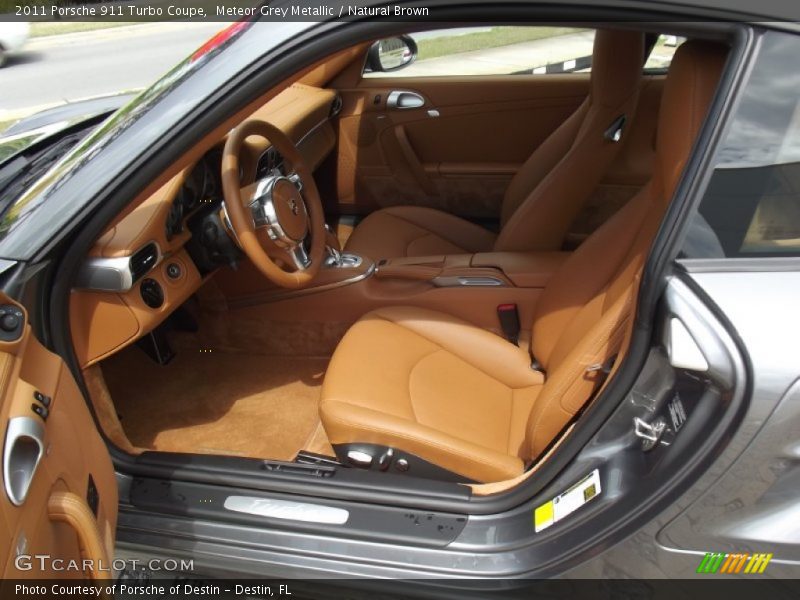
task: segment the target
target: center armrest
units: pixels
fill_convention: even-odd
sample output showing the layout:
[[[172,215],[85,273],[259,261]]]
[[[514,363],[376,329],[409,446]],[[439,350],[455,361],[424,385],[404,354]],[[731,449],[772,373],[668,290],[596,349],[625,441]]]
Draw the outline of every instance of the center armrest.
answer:
[[[381,278],[408,279],[423,281],[433,281],[443,274],[454,269],[469,270],[472,257],[469,253],[459,255],[441,255],[421,257],[405,257],[379,260],[376,272],[376,277]]]
[[[380,260],[375,276],[380,279],[403,279],[429,282],[439,287],[481,287],[504,286],[524,288],[543,288],[552,275],[557,271],[570,254],[569,252],[492,252],[487,253],[417,257],[406,257]]]
[[[545,287],[552,275],[556,273],[571,254],[570,252],[552,251],[537,251],[535,252],[500,252],[478,253],[472,256],[471,266],[475,268],[494,268],[502,271],[516,287]]]

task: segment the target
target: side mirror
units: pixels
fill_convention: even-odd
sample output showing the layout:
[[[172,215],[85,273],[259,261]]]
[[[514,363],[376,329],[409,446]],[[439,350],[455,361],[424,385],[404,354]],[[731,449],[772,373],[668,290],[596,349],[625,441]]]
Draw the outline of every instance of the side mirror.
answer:
[[[374,43],[369,50],[366,64],[367,70],[374,72],[389,72],[399,70],[411,64],[416,58],[418,50],[416,42],[407,34],[380,40]]]

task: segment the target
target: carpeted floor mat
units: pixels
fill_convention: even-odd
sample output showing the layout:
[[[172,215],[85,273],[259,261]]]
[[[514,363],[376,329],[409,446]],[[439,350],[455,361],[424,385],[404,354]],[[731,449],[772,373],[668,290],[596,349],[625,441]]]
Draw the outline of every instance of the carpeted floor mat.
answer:
[[[135,446],[162,451],[226,454],[291,461],[317,431],[319,423],[318,408],[320,389],[328,359],[316,358],[298,358],[183,350],[165,368],[156,364],[137,348],[131,347],[101,363],[102,370],[125,432]]]

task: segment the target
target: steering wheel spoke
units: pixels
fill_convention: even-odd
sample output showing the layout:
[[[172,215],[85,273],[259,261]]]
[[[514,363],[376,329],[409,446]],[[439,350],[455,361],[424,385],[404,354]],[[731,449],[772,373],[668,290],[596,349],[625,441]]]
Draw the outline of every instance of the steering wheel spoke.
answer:
[[[302,180],[300,176],[296,171],[293,171],[285,176],[287,179],[294,184],[298,191],[302,191],[303,187]]]
[[[294,265],[298,271],[306,271],[311,265],[312,261],[306,250],[305,245],[301,242],[289,250],[289,253],[292,258]]]

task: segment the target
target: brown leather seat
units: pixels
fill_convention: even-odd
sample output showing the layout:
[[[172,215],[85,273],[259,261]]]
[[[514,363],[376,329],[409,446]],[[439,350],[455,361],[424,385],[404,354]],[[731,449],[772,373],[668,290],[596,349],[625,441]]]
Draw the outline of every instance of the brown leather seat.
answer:
[[[339,453],[350,444],[377,444],[418,458],[475,481],[487,482],[507,479],[521,474],[527,464],[541,453],[587,402],[598,384],[598,373],[590,366],[607,362],[622,349],[643,263],[703,121],[727,56],[724,47],[690,40],[678,49],[666,82],[659,121],[654,172],[650,181],[632,200],[583,243],[549,282],[536,307],[530,350],[547,375],[531,370],[528,349],[521,349],[499,337],[446,314],[409,307],[384,308],[368,314],[349,330],[334,354],[322,390],[321,419],[330,440]]]
[[[501,231],[498,235],[465,220],[434,209],[411,206],[399,206],[375,211],[357,226],[346,245],[346,250],[368,256],[374,259],[490,251],[559,250],[569,227],[606,172],[621,145],[605,138],[605,133],[620,116],[632,118],[638,99],[644,52],[644,35],[638,32],[598,30],[594,42],[590,93],[581,106],[536,149],[512,180],[506,192],[500,214]]]

